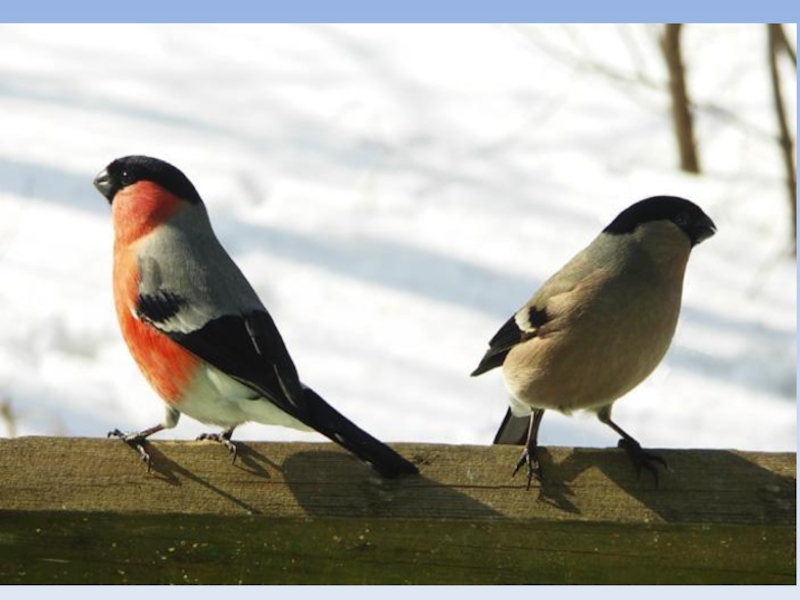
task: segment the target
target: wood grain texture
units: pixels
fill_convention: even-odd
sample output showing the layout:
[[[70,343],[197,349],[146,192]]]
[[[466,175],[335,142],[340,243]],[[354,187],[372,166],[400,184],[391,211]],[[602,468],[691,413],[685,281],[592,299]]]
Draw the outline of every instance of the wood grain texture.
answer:
[[[22,438],[0,441],[0,577],[2,583],[682,583],[795,583],[796,455],[789,453],[776,454],[707,450],[660,450],[670,466],[657,489],[644,473],[640,481],[620,450],[548,448],[543,451],[544,484],[525,491],[523,477],[509,478],[520,451],[516,447],[397,444],[393,447],[420,466],[420,476],[384,481],[351,456],[329,443],[242,443],[237,464],[231,466],[226,449],[212,442],[159,442],[147,444],[154,466],[149,475],[135,452],[118,440],[71,438]]]

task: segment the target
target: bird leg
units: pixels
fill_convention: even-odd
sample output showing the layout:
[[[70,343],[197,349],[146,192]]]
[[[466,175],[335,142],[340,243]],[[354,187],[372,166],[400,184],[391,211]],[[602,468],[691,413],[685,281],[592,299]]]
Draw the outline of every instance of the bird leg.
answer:
[[[531,414],[525,448],[512,473],[513,478],[523,465],[527,465],[528,476],[526,490],[530,489],[534,472],[540,481],[543,479],[542,470],[538,458],[538,430],[544,413],[544,409],[535,409]]]
[[[220,433],[205,433],[198,436],[197,440],[205,440],[214,441],[223,444],[228,450],[231,456],[231,463],[234,465],[238,454],[238,446],[230,439],[235,428],[236,427],[232,427]]]
[[[667,462],[661,456],[645,451],[636,440],[611,420],[610,415],[610,409],[604,409],[597,413],[600,421],[609,426],[620,435],[622,436],[618,443],[618,447],[624,450],[628,456],[636,470],[637,478],[640,478],[641,472],[643,468],[650,472],[654,479],[656,488],[659,484],[658,469],[654,463],[660,463],[665,469],[668,468]]]
[[[142,462],[146,463],[148,474],[151,469],[151,460],[150,456],[144,449],[143,443],[147,437],[164,429],[166,425],[160,424],[139,432],[134,432],[126,434],[118,429],[115,429],[107,434],[107,437],[115,437],[120,439],[139,452]]]

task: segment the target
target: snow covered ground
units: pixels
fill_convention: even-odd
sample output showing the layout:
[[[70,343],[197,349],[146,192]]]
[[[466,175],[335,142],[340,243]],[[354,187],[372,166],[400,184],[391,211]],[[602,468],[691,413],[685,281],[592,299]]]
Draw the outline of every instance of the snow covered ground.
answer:
[[[469,379],[494,332],[545,279],[595,236],[621,209],[644,196],[681,194],[699,203],[717,222],[719,234],[696,249],[689,266],[681,322],[670,353],[654,375],[614,407],[618,422],[648,446],[794,450],[796,446],[796,261],[785,254],[790,229],[767,70],[764,27],[697,25],[684,30],[691,91],[701,108],[697,122],[704,176],[690,177],[678,173],[661,63],[651,26],[14,26],[0,27],[0,400],[10,407],[18,434],[103,436],[110,428],[141,429],[162,419],[162,406],[134,366],[117,330],[110,290],[112,234],[108,206],[91,185],[94,174],[116,156],[147,153],[175,163],[192,179],[207,203],[216,231],[272,312],[305,381],[368,431],[386,440],[489,444],[508,404],[499,371]],[[616,444],[615,434],[586,415],[568,417],[547,413],[539,440],[546,445],[606,446]],[[322,439],[286,429],[249,425],[239,429],[238,439]],[[187,418],[163,437],[192,438],[206,428]],[[791,116],[796,114],[795,73],[785,72]]]

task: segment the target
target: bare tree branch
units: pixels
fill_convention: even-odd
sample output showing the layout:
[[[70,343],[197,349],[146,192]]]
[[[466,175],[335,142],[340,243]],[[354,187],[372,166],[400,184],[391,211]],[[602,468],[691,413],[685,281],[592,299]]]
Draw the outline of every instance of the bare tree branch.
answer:
[[[634,88],[642,88],[659,94],[668,91],[668,86],[664,83],[648,76],[642,72],[638,71],[634,74],[625,73],[616,67],[591,58],[589,55],[580,55],[558,47],[539,38],[523,27],[518,25],[515,29],[531,44],[551,58],[577,71],[593,73],[607,78],[613,82]],[[724,121],[760,139],[773,142],[777,141],[776,135],[744,119],[734,112],[718,104],[711,102],[698,102],[689,98],[689,108],[696,113],[702,111],[704,115]]]
[[[661,41],[661,45],[668,69],[672,106],[672,112],[673,124],[679,151],[681,170],[692,173],[700,173],[700,168],[695,139],[693,121],[681,52],[681,38],[682,24],[666,24]]]
[[[783,46],[781,41],[782,29],[779,24],[768,24],[768,52],[774,103],[779,129],[779,140],[786,172],[786,182],[790,205],[790,211],[793,235],[793,248],[796,253],[796,220],[797,216],[796,197],[796,189],[797,183],[794,156],[794,144],[789,127],[783,100],[778,61],[778,54]]]
[[[778,40],[779,44],[782,48],[789,56],[796,67],[797,62],[796,55],[796,50],[791,44],[782,25],[778,24],[779,25],[775,25],[776,29],[775,33],[778,35]]]

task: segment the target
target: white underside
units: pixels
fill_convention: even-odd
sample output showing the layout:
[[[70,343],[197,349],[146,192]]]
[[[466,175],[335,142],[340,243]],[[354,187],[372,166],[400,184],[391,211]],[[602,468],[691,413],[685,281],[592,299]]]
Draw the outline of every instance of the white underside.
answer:
[[[270,425],[278,425],[300,430],[311,430],[309,427],[289,415],[269,401],[261,397],[251,389],[211,366],[207,365],[198,370],[186,395],[177,408],[183,414],[203,423],[228,428],[237,426],[249,421]]]

